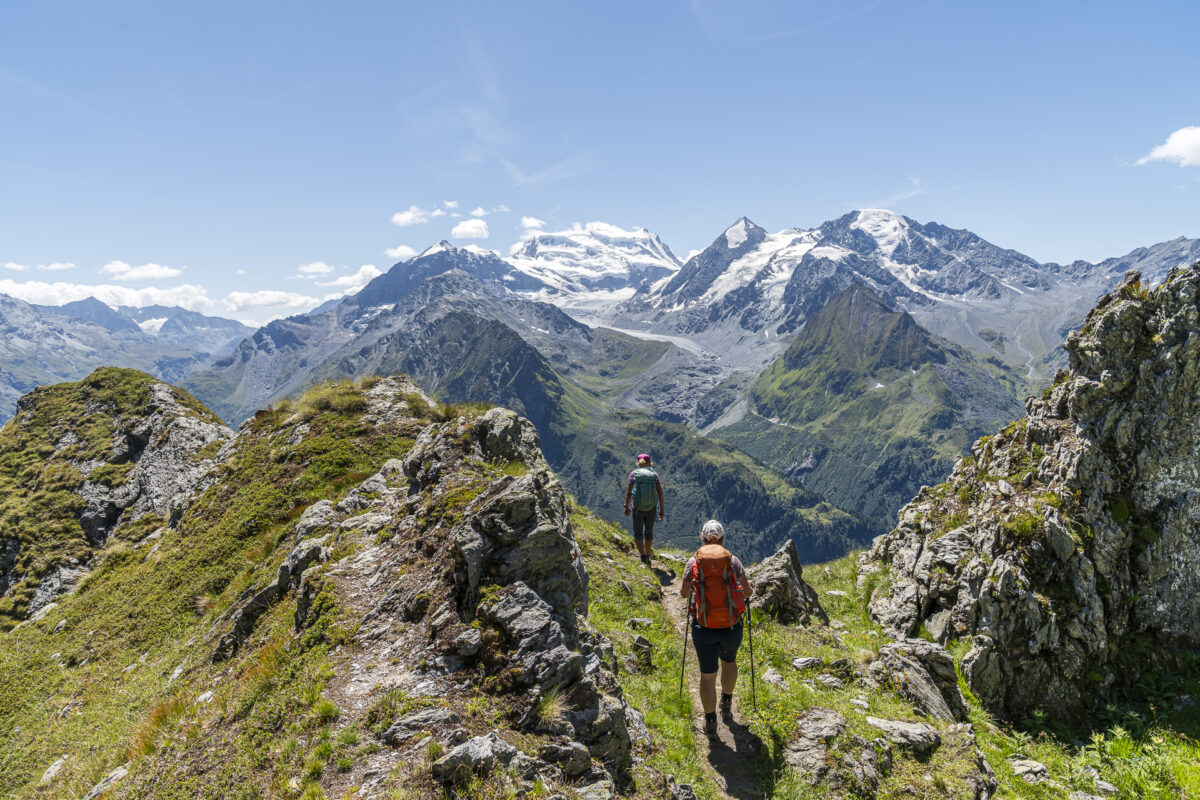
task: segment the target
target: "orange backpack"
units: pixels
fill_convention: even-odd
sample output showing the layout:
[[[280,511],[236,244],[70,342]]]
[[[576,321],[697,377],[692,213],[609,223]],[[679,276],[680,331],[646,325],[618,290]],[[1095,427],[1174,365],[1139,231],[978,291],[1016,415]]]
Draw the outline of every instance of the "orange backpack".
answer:
[[[705,544],[696,551],[690,579],[693,589],[690,604],[693,619],[704,628],[731,628],[737,624],[746,608],[744,591],[732,569],[732,554],[719,544]]]

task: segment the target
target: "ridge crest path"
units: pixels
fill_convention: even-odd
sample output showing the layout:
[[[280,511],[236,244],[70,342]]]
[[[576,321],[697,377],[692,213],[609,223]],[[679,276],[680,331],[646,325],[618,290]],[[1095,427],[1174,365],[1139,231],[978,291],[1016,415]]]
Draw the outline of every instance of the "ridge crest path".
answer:
[[[685,656],[685,687],[691,707],[696,746],[707,775],[723,796],[732,800],[763,800],[767,797],[756,777],[756,761],[762,745],[761,740],[749,729],[736,696],[733,706],[733,722],[729,725],[718,713],[718,736],[710,740],[702,728],[703,714],[698,702],[699,668],[689,636],[688,641],[688,652]],[[654,571],[664,590],[662,604],[671,619],[678,637],[682,640],[687,622],[687,603],[679,594],[679,586],[674,571],[655,567]],[[748,649],[744,646],[738,652],[739,686],[743,679],[741,673],[744,669],[749,680]]]

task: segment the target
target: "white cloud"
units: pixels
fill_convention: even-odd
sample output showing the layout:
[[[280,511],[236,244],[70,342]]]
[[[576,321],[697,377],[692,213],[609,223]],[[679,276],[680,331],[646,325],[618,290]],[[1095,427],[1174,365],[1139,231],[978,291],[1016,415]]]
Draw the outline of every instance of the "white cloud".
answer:
[[[39,270],[48,271],[61,271],[73,269],[77,266],[73,263],[67,262],[56,262],[44,265],[40,264],[35,267]]]
[[[181,275],[183,270],[152,263],[134,266],[122,261],[111,261],[100,268],[99,272],[112,276],[115,280],[126,281],[157,280],[175,277]]]
[[[237,275],[242,276],[246,275],[247,273],[245,269],[237,269],[236,272]]]
[[[489,231],[487,223],[481,219],[466,220],[455,225],[451,232],[451,237],[462,239],[485,239],[489,237]]]
[[[312,277],[332,273],[336,268],[323,262],[318,261],[308,264],[302,265],[298,267],[298,275],[305,277]]]
[[[320,303],[319,299],[298,293],[279,290],[262,290],[253,292],[245,292],[237,291],[229,293],[223,300],[226,307],[232,312],[270,308],[276,308],[292,310],[304,310],[314,307]]]
[[[522,216],[520,223],[521,227],[527,230],[534,229],[540,229],[545,227],[546,222],[535,217],[529,216]]]
[[[480,206],[472,210],[470,213],[472,217],[482,218],[487,216],[489,212]]]
[[[459,204],[458,201],[445,201],[444,206],[449,209],[457,209]]]
[[[389,248],[384,251],[389,258],[409,260],[418,253],[414,248],[404,245],[400,245],[393,248]]]
[[[501,204],[492,208],[493,212],[498,213],[509,213],[510,209],[505,205]]]
[[[350,294],[360,290],[369,282],[383,273],[374,265],[363,265],[353,274],[340,276],[332,281],[315,283],[317,286],[328,287],[337,287],[343,289],[343,294]]]
[[[1200,166],[1200,126],[1189,126],[1177,130],[1170,134],[1165,143],[1155,147],[1147,155],[1136,162],[1137,165],[1144,165],[1153,161],[1169,161],[1174,162],[1181,166]]]
[[[430,217],[429,212],[414,205],[407,210],[394,213],[391,218],[391,222],[395,225],[403,227],[426,223]]]
[[[8,262],[3,265],[4,269],[12,271],[17,271],[21,272],[26,271],[29,269],[28,265],[24,265],[12,262]]]
[[[61,305],[65,303],[94,297],[113,307],[124,305],[139,307],[150,305],[178,306],[193,311],[202,311],[211,306],[213,301],[208,297],[205,288],[199,285],[187,284],[168,288],[150,287],[136,289],[124,286],[98,284],[94,285],[60,282],[50,283],[38,281],[18,282],[3,278],[0,282],[0,292],[31,303],[47,305]]]

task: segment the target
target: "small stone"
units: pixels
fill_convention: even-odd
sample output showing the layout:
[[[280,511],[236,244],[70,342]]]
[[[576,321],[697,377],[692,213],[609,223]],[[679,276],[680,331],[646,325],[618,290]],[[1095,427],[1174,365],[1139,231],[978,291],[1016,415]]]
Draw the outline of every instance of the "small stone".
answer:
[[[832,689],[840,689],[844,688],[844,682],[840,679],[834,676],[825,674],[816,676],[816,681],[827,688]]]
[[[183,673],[183,666],[177,666],[170,676],[168,680],[168,686],[181,677]]]
[[[789,685],[782,675],[772,666],[763,674],[762,679],[764,682],[786,690]]]
[[[39,786],[46,786],[50,784],[56,776],[68,759],[70,755],[64,755],[48,767],[44,772],[39,781]]]
[[[634,618],[627,621],[627,626],[634,630],[642,630],[653,627],[654,621],[649,618]]]
[[[66,625],[66,619],[64,618],[59,621],[54,628],[52,632],[54,634],[59,633],[65,629]]]
[[[93,800],[103,794],[116,783],[123,779],[128,773],[128,767],[123,765],[115,769],[106,776],[84,796],[83,800]]]
[[[605,779],[595,783],[576,789],[576,797],[580,800],[613,800],[616,796],[615,787],[613,781]]]
[[[1010,758],[1009,763],[1015,774],[1024,780],[1029,783],[1041,783],[1049,781],[1050,777],[1048,769],[1044,764],[1030,759]]]
[[[848,593],[842,590],[829,590],[824,593],[828,596],[839,598],[843,598],[848,597]]]
[[[799,657],[793,660],[792,664],[795,670],[799,671],[803,671],[820,667],[825,663],[824,658],[820,657]]]
[[[618,580],[618,587],[628,595],[632,595],[633,591],[629,583],[623,580]]]
[[[460,657],[467,658],[474,656],[479,653],[482,646],[482,635],[478,629],[473,627],[467,629],[454,638],[454,645],[455,651]]]
[[[213,700],[214,696],[214,691],[207,691],[199,695],[196,699],[196,704],[208,704]]]
[[[855,698],[850,700],[851,705],[854,705],[855,707],[865,711],[869,709],[869,705],[868,701],[859,698]]]
[[[1097,795],[1090,794],[1082,791],[1075,791],[1068,796],[1068,800],[1103,800],[1103,798]]]
[[[1010,497],[1016,492],[1013,486],[1005,480],[1002,479],[997,482],[997,488],[1000,493],[1001,494],[1006,497]]]
[[[652,657],[653,647],[652,643],[643,636],[639,634],[635,638],[632,644],[632,648],[639,665],[643,671],[650,671],[653,667]]]
[[[1116,786],[1098,777],[1097,776],[1094,780],[1095,789],[1103,795],[1115,795],[1119,792]]]

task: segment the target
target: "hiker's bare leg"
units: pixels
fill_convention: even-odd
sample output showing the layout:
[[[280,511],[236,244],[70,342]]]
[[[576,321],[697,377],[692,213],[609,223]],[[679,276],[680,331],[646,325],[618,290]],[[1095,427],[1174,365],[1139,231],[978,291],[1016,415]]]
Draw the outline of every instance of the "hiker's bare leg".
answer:
[[[721,667],[720,674],[723,694],[733,694],[736,684],[738,673],[737,665],[735,661],[721,661]]]
[[[717,700],[716,693],[716,684],[717,672],[706,674],[702,673],[700,676],[700,683],[699,690],[701,702],[703,709],[706,714],[715,712]]]

